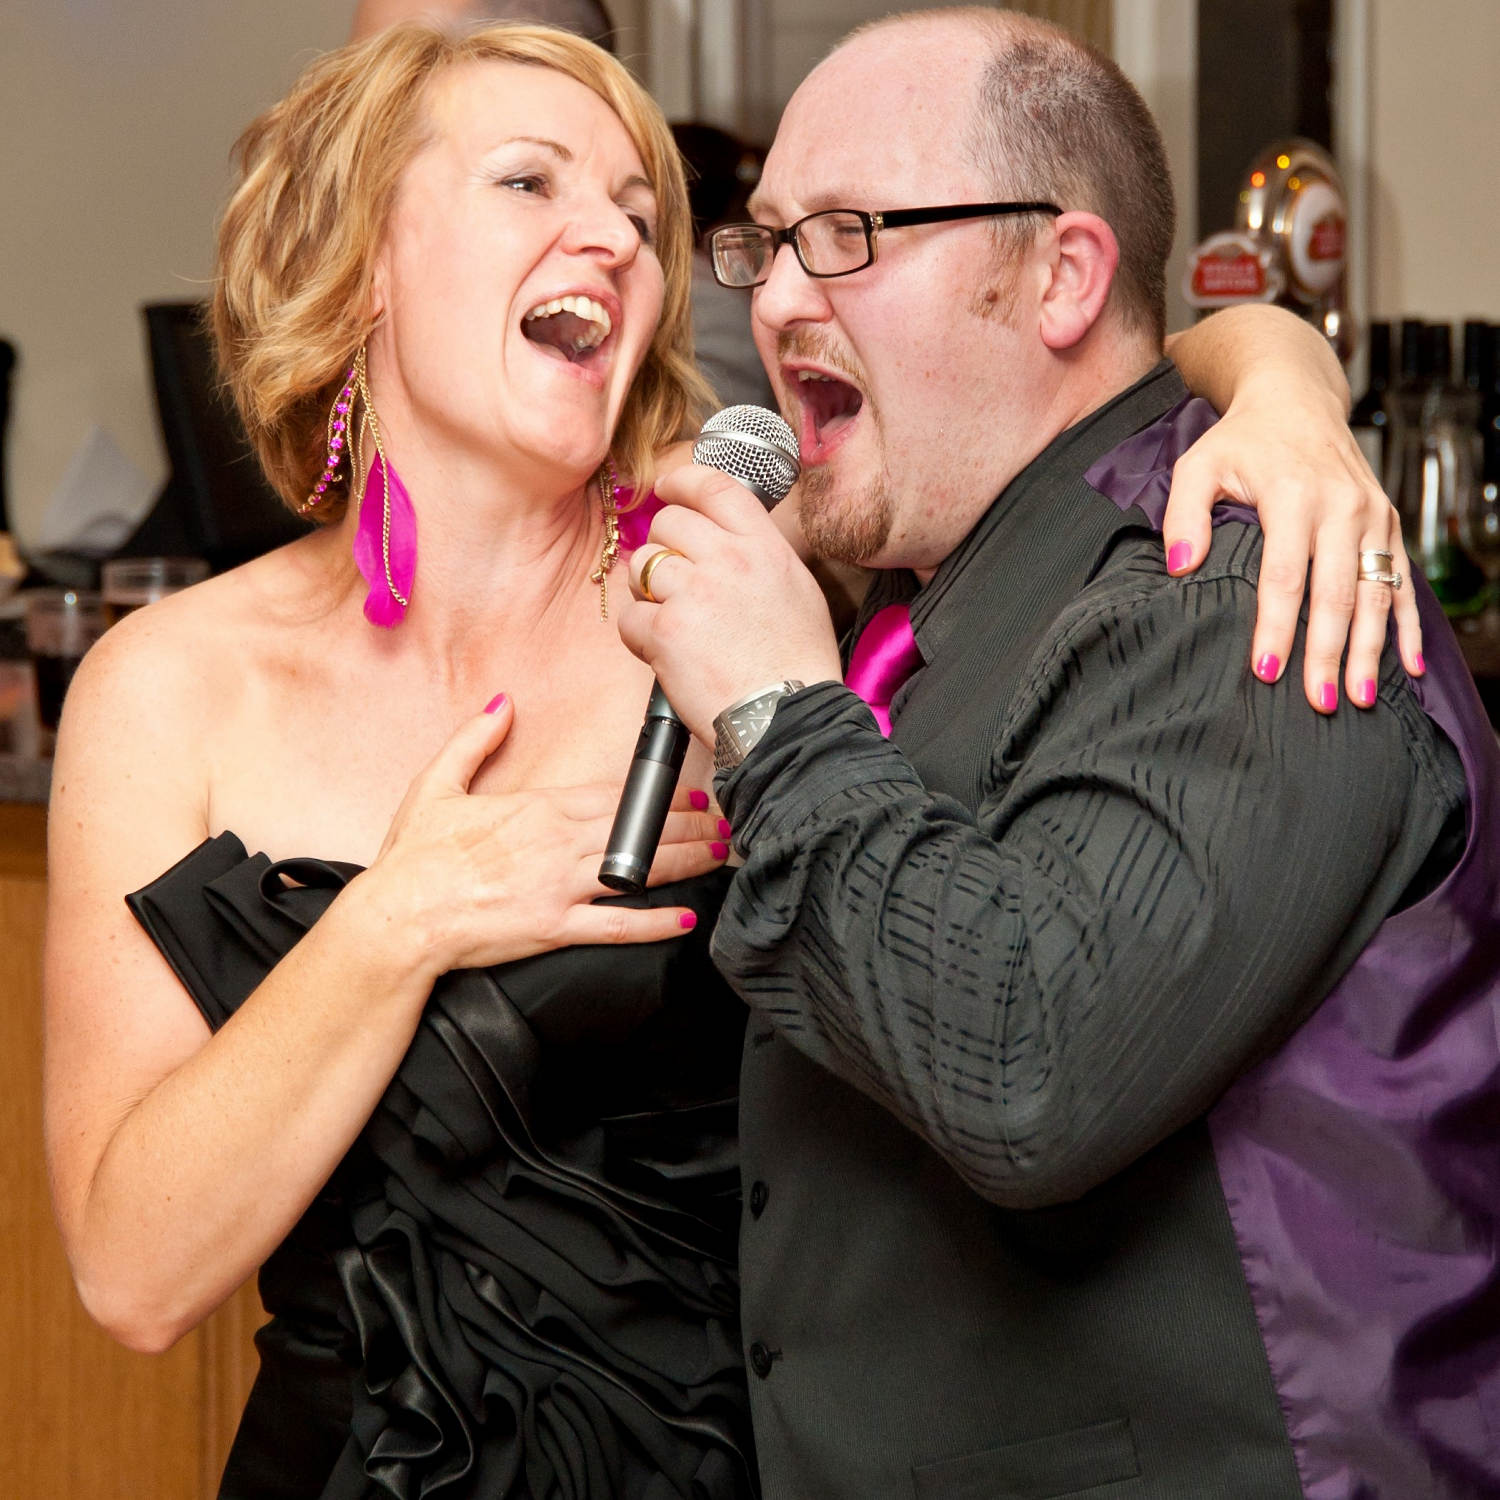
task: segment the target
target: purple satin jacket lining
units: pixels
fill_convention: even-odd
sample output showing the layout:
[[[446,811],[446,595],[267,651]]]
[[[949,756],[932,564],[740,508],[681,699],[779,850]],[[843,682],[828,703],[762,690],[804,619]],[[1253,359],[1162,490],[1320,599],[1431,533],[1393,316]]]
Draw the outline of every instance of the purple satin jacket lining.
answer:
[[[1282,1050],[1235,1082],[1208,1117],[1220,1178],[1307,1500],[1417,1500],[1500,1493],[1500,1125],[1500,753],[1452,634],[1425,580],[1417,579],[1427,673],[1412,683],[1418,702],[1459,750],[1472,809],[1465,851],[1444,883],[1420,903],[1388,918],[1348,973]],[[1159,529],[1174,461],[1215,419],[1207,403],[1190,398],[1095,463],[1086,482],[1123,509],[1138,506]],[[1222,505],[1214,521],[1255,519],[1244,507]]]

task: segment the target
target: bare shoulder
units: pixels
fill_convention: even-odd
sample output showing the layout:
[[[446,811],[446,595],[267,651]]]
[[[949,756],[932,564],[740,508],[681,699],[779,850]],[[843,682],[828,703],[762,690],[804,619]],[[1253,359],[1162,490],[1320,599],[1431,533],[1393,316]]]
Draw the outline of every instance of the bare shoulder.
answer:
[[[72,829],[91,843],[124,841],[146,867],[168,854],[167,864],[208,834],[209,783],[215,746],[297,624],[306,625],[309,609],[330,607],[317,588],[321,537],[308,538],[137,611],[109,629],[84,658],[66,696],[54,767],[51,819],[55,852],[65,853]],[[141,872],[121,871],[127,881]]]

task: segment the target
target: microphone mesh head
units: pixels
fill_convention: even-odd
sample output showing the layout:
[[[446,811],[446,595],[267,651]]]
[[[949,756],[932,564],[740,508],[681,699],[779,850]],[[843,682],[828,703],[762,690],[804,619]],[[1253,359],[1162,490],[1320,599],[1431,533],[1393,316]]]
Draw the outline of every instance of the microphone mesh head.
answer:
[[[777,414],[759,406],[746,404],[726,407],[708,420],[693,448],[693,461],[730,475],[766,501],[773,504],[782,500],[796,481],[800,471],[797,440],[788,424]]]

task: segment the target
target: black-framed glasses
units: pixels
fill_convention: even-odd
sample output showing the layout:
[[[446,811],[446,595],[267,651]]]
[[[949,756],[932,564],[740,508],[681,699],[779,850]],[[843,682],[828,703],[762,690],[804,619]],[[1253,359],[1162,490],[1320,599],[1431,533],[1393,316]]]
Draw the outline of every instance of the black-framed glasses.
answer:
[[[875,211],[836,209],[813,213],[780,230],[753,223],[728,224],[713,231],[710,240],[714,277],[723,286],[748,289],[766,281],[777,250],[784,244],[791,244],[804,271],[813,278],[837,278],[863,269],[877,260],[877,235],[885,229],[982,217],[1034,213],[1059,216],[1064,210],[1047,201],[1012,201]]]

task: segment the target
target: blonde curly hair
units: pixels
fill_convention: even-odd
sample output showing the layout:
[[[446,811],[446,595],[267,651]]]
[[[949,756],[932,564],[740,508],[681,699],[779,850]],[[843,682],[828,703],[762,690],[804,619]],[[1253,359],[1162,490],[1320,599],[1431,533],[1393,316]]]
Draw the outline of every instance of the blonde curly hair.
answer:
[[[639,154],[659,205],[656,251],[665,277],[661,320],[625,404],[611,445],[610,462],[644,494],[653,479],[655,453],[693,430],[713,400],[693,361],[690,309],[692,229],[683,169],[670,131],[657,105],[621,64],[596,45],[565,32],[541,26],[500,24],[461,34],[418,24],[397,27],[317,59],[284,99],[253,122],[235,146],[242,177],[219,226],[211,319],[221,371],[270,482],[293,510],[306,499],[323,465],[327,414],[355,354],[371,332],[371,273],[401,173],[422,142],[427,125],[423,106],[431,80],[458,64],[490,60],[555,69],[590,89],[615,111]],[[349,496],[331,489],[315,514],[326,523],[342,516]]]

